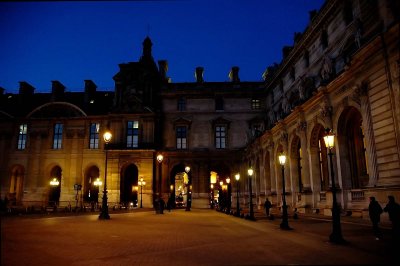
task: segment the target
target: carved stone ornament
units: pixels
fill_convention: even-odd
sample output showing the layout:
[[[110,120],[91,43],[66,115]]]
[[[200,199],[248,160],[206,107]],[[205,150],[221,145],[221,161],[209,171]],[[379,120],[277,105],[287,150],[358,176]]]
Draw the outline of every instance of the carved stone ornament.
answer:
[[[288,134],[286,132],[282,132],[280,136],[280,142],[285,143],[288,141]]]
[[[333,109],[331,105],[329,104],[328,99],[324,99],[324,103],[322,104],[320,109],[320,113],[322,117],[330,117],[332,114]]]
[[[298,132],[306,131],[307,127],[307,122],[305,121],[299,121],[297,124],[296,131],[297,129],[297,133]]]

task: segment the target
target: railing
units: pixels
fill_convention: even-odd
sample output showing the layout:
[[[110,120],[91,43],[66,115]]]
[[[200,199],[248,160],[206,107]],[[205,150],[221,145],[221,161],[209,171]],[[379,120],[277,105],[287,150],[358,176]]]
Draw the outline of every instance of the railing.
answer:
[[[351,193],[351,200],[354,201],[363,201],[365,198],[364,191],[360,190],[353,190],[349,193]]]

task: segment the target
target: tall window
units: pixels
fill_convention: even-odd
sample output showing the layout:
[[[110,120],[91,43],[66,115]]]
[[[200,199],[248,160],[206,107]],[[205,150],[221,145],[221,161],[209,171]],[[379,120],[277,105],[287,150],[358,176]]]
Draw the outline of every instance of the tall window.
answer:
[[[218,149],[222,149],[226,148],[226,126],[216,126],[215,129],[215,138],[216,148]]]
[[[224,110],[224,105],[223,98],[221,97],[217,97],[215,100],[215,109],[218,111],[220,111]]]
[[[302,173],[301,175],[302,165],[302,161],[301,163],[302,157],[302,152],[301,145],[300,141],[298,141],[297,152],[297,166],[298,176],[299,188],[299,192],[302,192],[303,190]]]
[[[127,148],[136,148],[138,147],[139,133],[139,122],[137,121],[128,121],[127,126]]]
[[[99,147],[99,123],[91,123],[90,127],[89,146],[90,149],[98,149]]]
[[[251,109],[254,110],[259,110],[261,107],[261,103],[260,99],[252,99],[251,104]]]
[[[18,141],[17,148],[19,150],[24,150],[26,148],[27,130],[27,124],[21,124],[19,127]]]
[[[327,150],[322,135],[319,139],[318,143],[319,153],[320,179],[321,187],[321,191],[327,191],[329,188],[329,176],[327,160]]]
[[[185,111],[186,109],[186,99],[182,97],[181,96],[178,100],[177,107],[178,111]]]
[[[53,149],[61,149],[62,147],[62,140],[63,128],[63,124],[59,123],[58,123],[54,125],[54,129],[53,144]]]
[[[177,149],[186,149],[187,147],[187,127],[183,126],[177,126],[176,129],[176,144]]]

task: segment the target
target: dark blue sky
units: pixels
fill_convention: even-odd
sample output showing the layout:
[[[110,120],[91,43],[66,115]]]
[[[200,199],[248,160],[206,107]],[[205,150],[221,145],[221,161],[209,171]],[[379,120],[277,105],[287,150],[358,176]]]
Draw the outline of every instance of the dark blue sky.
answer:
[[[1,61],[0,86],[13,93],[18,92],[19,81],[26,81],[35,87],[37,92],[51,92],[51,80],[58,80],[65,85],[68,91],[83,91],[85,78],[93,80],[101,90],[112,90],[114,86],[112,78],[118,71],[118,64],[137,61],[142,53],[142,42],[148,33],[153,43],[153,56],[155,60],[167,59],[169,64],[168,76],[175,82],[194,82],[194,71],[196,66],[204,66],[204,81],[227,81],[229,71],[232,66],[240,66],[239,76],[242,81],[260,81],[267,66],[282,60],[282,46],[293,44],[294,32],[303,32],[309,23],[309,11],[315,9],[319,10],[324,0],[178,0],[174,1],[135,1],[37,2],[0,2],[0,57]]]

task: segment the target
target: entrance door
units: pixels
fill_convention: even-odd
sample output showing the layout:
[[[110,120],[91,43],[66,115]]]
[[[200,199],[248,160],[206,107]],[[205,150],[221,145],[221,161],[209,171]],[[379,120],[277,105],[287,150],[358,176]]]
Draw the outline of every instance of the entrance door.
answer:
[[[121,176],[120,189],[120,203],[125,207],[132,206],[130,205],[137,206],[138,198],[138,171],[137,167],[133,164],[132,164],[128,166],[127,166],[123,172]]]

